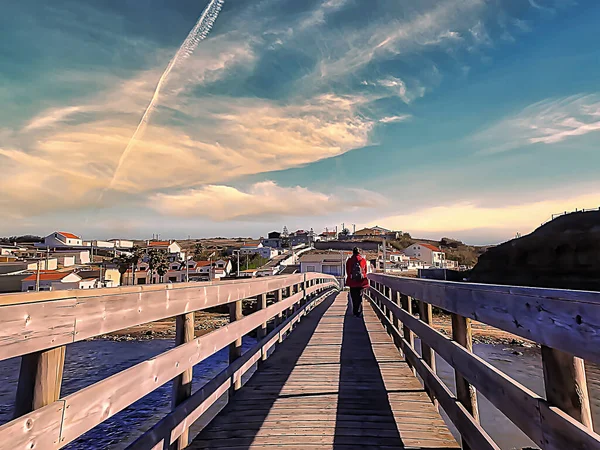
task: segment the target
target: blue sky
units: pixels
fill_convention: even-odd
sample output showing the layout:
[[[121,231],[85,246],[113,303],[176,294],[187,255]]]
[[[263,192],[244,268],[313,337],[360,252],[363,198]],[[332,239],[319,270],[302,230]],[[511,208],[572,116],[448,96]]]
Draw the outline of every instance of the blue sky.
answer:
[[[225,0],[220,13],[215,1],[119,0],[87,1],[77,0],[24,0],[3,5],[0,23],[0,234],[47,233],[60,228],[89,237],[147,237],[155,232],[167,237],[230,235],[258,236],[282,227],[323,229],[337,224],[378,225],[406,231],[421,237],[456,237],[471,243],[496,243],[531,231],[552,214],[569,209],[599,207],[600,127],[600,3],[592,1],[534,0],[516,2],[473,0],[370,1],[348,0]]]

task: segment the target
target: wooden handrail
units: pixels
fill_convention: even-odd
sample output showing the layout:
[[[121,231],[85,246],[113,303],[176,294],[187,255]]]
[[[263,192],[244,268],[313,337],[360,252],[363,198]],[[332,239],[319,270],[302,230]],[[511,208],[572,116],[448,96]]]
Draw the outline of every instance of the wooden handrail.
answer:
[[[449,312],[481,322],[536,342],[600,364],[600,292],[509,286],[417,279],[378,274],[369,274],[369,279],[383,284],[398,292],[426,302]]]
[[[313,273],[259,278],[248,281],[209,283],[180,283],[182,287],[175,284],[149,285],[83,290],[73,290],[12,294],[5,298],[0,295],[0,360],[48,349],[98,336],[134,326],[226,304],[297,284],[317,278],[320,274]]]
[[[554,450],[569,448],[600,448],[600,436],[570,415],[576,417],[569,404],[553,404],[531,391],[473,353],[463,335],[460,342],[450,339],[433,328],[427,316],[418,318],[405,308],[408,302],[402,302],[403,308],[386,295],[386,287],[406,298],[410,296],[464,317],[476,317],[481,321],[513,333],[513,326],[501,326],[512,322],[505,316],[525,311],[525,317],[514,318],[528,324],[541,322],[535,331],[528,329],[520,333],[535,341],[546,343],[551,340],[547,335],[553,330],[538,315],[545,317],[562,318],[563,322],[556,325],[555,335],[565,335],[564,339],[571,343],[577,339],[566,339],[572,324],[567,325],[567,316],[575,311],[586,314],[586,327],[594,327],[600,315],[600,293],[499,286],[471,285],[467,283],[437,282],[375,274],[369,274],[370,286],[368,296],[380,318],[398,341],[408,361],[419,373],[426,387],[446,411],[463,438],[463,448],[495,448],[494,444],[477,423],[476,405],[467,403],[471,394],[468,390],[471,384],[538,445],[543,449]],[[413,343],[406,338],[411,332],[419,337],[424,348],[432,349],[451,365],[464,381],[467,391],[461,400],[454,397],[435,374],[435,368],[425,359],[418,356]],[[586,389],[580,400],[584,403],[588,396],[585,380],[568,380],[564,372],[560,374],[567,392],[576,381],[578,389]],[[389,310],[402,326],[402,333],[386,313]],[[573,330],[572,333],[581,334],[583,330]]]
[[[63,447],[84,433],[167,382],[187,372],[196,364],[288,310],[302,303],[296,313],[278,326],[278,334],[274,339],[271,333],[264,347],[273,345],[300,317],[298,311],[306,311],[306,306],[313,303],[319,294],[328,293],[340,287],[334,277],[321,274],[301,274],[232,283],[209,284],[187,283],[189,287],[174,289],[169,284],[146,291],[150,296],[142,296],[145,291],[110,293],[79,298],[72,306],[65,306],[64,315],[58,313],[56,307],[72,301],[76,292],[51,293],[50,300],[44,301],[40,295],[35,302],[0,304],[0,356],[24,354],[20,351],[15,352],[15,341],[20,341],[26,352],[32,348],[43,353],[50,350],[41,344],[54,334],[50,323],[43,326],[37,323],[43,317],[51,323],[50,311],[74,319],[72,341],[83,339],[77,334],[78,321],[90,322],[84,313],[89,312],[94,316],[104,308],[106,320],[117,313],[120,304],[125,306],[120,324],[112,323],[111,328],[117,329],[154,320],[183,314],[217,305],[239,302],[244,299],[299,285],[298,292],[286,298],[276,297],[279,301],[203,336],[193,339],[183,339],[172,349],[63,398],[50,398],[47,404],[34,405],[33,410],[0,427],[0,450],[18,448],[55,449]],[[30,317],[35,318],[38,343],[33,347],[27,345],[28,335],[14,323],[15,308],[26,308]],[[195,409],[194,414],[173,434],[183,448],[187,440],[186,430],[199,412]],[[256,359],[235,361],[234,384]],[[128,316],[128,308],[132,304],[130,295],[137,296],[136,303],[140,305],[140,296],[145,297],[141,313]],[[190,403],[183,398],[175,406],[175,412]],[[93,300],[103,306],[93,308]],[[38,378],[33,383],[49,382]],[[85,307],[78,309],[78,305],[86,303]]]

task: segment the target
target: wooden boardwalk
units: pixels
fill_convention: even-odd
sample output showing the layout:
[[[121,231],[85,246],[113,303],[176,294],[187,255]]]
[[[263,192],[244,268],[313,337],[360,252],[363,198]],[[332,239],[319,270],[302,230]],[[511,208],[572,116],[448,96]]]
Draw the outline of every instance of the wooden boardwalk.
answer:
[[[448,449],[460,448],[421,386],[394,345],[366,300],[364,320],[347,314],[347,292],[343,292],[319,305],[300,323],[298,327],[225,408],[196,438],[191,445],[191,449],[225,448],[238,449],[285,447],[302,449],[351,448]]]

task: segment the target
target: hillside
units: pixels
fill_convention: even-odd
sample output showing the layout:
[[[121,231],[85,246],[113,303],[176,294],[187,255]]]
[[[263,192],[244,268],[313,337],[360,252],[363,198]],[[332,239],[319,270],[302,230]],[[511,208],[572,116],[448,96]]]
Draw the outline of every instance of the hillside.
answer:
[[[489,247],[487,246],[474,246],[466,244],[460,241],[444,237],[440,240],[419,239],[411,237],[409,233],[404,233],[401,239],[388,241],[396,249],[401,250],[417,242],[429,243],[438,247],[445,252],[447,259],[457,261],[460,265],[473,266],[477,263],[478,259]]]
[[[522,285],[583,290],[600,290],[600,210],[592,212],[574,213],[559,217],[537,229],[529,235],[509,241],[490,249],[480,257],[470,276],[471,282]]]

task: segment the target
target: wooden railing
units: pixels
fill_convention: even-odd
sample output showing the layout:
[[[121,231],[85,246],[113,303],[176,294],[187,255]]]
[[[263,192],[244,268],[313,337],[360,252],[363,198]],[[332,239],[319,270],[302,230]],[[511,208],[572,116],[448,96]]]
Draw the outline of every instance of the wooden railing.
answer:
[[[242,376],[258,362],[265,359],[270,348],[285,337],[293,327],[318,301],[339,288],[336,279],[325,274],[310,273],[229,282],[164,284],[90,290],[57,291],[0,295],[0,360],[21,356],[21,362],[14,420],[0,427],[0,449],[59,449],[169,381],[173,380],[173,409],[167,416],[129,447],[139,449],[184,448],[188,443],[188,428],[226,391],[232,393],[241,387]],[[176,317],[176,347],[65,397],[60,396],[66,344],[170,317]],[[192,369],[197,364],[229,345],[230,365],[210,382],[192,395],[191,390]],[[201,337],[194,338],[194,312],[224,304],[229,304],[231,320],[229,324]],[[242,336],[257,330],[257,345],[241,355]],[[242,299],[257,298],[257,310],[247,316],[242,316]],[[267,334],[268,321],[273,321],[273,330]],[[272,294],[273,302],[268,306],[266,294]]]
[[[594,292],[477,284],[415,279],[370,273],[369,299],[411,367],[419,374],[429,395],[446,413],[461,435],[463,448],[478,449],[500,449],[479,424],[475,389],[486,398],[543,450],[600,449],[600,436],[592,430],[591,413],[583,360],[600,363],[600,293]],[[546,398],[542,398],[472,352],[471,319],[473,319],[541,344],[542,360]],[[438,331],[431,325],[432,305],[450,313],[452,317],[452,340]],[[434,351],[455,370],[456,396],[436,375]],[[421,341],[421,356],[417,353],[414,343],[415,334]],[[412,311],[413,300],[418,300],[419,318]]]

